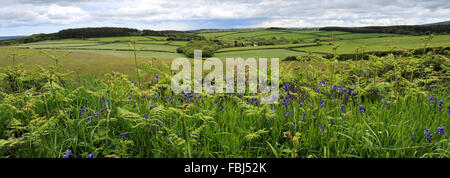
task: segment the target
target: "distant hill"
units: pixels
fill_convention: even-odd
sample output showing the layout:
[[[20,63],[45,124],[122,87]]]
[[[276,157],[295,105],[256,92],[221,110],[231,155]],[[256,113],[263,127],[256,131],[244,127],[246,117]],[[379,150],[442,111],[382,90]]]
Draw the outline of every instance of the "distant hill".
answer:
[[[0,36],[0,40],[6,40],[20,38],[25,36]]]
[[[441,25],[450,25],[450,21],[444,21],[442,22],[432,23],[428,24],[424,24],[424,26],[428,26]]]

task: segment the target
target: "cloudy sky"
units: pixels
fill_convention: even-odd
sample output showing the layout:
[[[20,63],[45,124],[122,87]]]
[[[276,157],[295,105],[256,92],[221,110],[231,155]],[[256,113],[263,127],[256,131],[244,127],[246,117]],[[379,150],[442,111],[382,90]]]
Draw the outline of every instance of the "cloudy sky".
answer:
[[[307,0],[230,0],[226,1],[214,0],[105,0],[99,1],[79,0],[0,0],[0,36],[17,35],[28,35],[38,33],[50,33],[69,28],[111,26],[124,27],[130,27],[139,29],[172,30],[189,30],[211,28],[227,29],[232,28],[276,27],[310,27],[333,26],[360,26],[383,25],[409,25],[431,23],[450,20],[450,3],[446,0]]]

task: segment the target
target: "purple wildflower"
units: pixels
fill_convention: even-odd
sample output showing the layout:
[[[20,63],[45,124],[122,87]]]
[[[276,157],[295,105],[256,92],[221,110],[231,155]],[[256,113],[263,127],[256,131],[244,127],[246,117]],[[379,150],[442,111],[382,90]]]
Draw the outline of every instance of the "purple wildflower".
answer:
[[[285,92],[288,92],[289,90],[289,85],[285,84],[284,83],[284,88]]]
[[[326,133],[326,131],[323,126],[318,127],[322,130],[320,131]]]
[[[446,135],[445,130],[445,126],[440,126],[442,127],[437,127],[438,131],[435,132],[435,134],[439,134],[439,133],[443,135]]]
[[[82,115],[85,111],[85,110],[82,106],[79,113],[79,117],[83,116]]]
[[[321,100],[320,103],[320,107],[324,107],[325,105],[324,100]]]
[[[359,112],[361,113],[365,113],[366,112],[366,108],[364,106],[360,106]]]
[[[125,134],[121,133],[122,138],[123,136],[122,140],[124,140],[129,137],[129,133],[123,133]]]
[[[96,157],[92,154],[90,154],[89,153],[88,158],[94,158]]]
[[[66,150],[65,155],[64,153],[63,158],[69,158],[70,157],[72,152],[70,151],[72,150]]]
[[[290,115],[290,113],[288,111],[285,115],[285,117],[289,117]]]
[[[431,142],[432,134],[430,133],[428,134],[427,134],[426,138],[427,142]]]
[[[344,104],[342,104],[340,110],[341,112],[345,112],[345,108]]]

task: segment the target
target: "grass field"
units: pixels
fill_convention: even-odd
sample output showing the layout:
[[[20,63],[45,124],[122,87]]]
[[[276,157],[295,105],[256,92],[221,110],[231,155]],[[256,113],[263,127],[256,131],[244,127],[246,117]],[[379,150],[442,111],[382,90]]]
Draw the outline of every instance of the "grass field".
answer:
[[[401,37],[392,37],[372,38],[368,39],[346,40],[336,41],[336,44],[339,44],[340,46],[337,50],[338,54],[354,53],[357,48],[361,49],[364,45],[367,45],[365,52],[374,51],[389,51],[393,47],[395,47],[395,50],[407,50],[412,49],[423,48],[424,45],[421,39],[424,36],[403,36]],[[450,35],[441,35],[436,37],[429,43],[429,47],[446,47],[450,45]],[[332,53],[332,46],[325,43],[321,46],[308,47],[300,48],[293,48],[295,49],[308,51],[315,52]]]

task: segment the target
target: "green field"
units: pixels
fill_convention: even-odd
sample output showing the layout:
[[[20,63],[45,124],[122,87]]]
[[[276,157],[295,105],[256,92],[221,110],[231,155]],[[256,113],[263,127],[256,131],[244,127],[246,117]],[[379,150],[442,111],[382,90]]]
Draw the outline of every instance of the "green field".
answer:
[[[357,48],[361,49],[363,46],[367,45],[365,52],[374,51],[390,51],[394,46],[396,50],[407,50],[412,49],[423,48],[423,43],[421,39],[424,36],[402,36],[400,37],[390,37],[374,38],[366,39],[348,40],[344,40],[336,41],[336,44],[340,45],[336,52],[339,54],[354,53]],[[446,47],[450,46],[450,35],[441,35],[436,37],[430,42],[429,47]],[[323,44],[322,46],[309,47],[301,48],[295,48],[295,49],[308,51],[315,52],[332,53],[332,46],[327,44]]]

